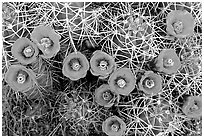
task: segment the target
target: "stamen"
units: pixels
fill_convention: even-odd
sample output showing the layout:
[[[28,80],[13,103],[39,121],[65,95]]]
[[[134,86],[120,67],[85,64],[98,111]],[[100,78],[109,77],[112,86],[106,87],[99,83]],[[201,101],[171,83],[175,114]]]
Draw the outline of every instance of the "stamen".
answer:
[[[41,41],[40,41],[42,46],[46,48],[50,47],[52,43],[52,41],[48,38],[42,38]]]
[[[150,79],[147,79],[145,82],[145,86],[149,88],[151,88],[155,86],[154,80]]]
[[[106,70],[107,68],[107,64],[109,64],[105,61],[101,61],[99,67],[102,71]]]
[[[17,77],[17,81],[19,84],[23,84],[25,81],[25,75],[21,74],[20,73]]]
[[[178,34],[182,33],[184,26],[183,28],[183,23],[180,21],[178,21],[173,24],[173,25],[175,33]]]
[[[119,130],[119,126],[115,124],[114,123],[111,127],[111,131],[112,130],[116,132]]]
[[[48,38],[43,38],[40,40],[40,44],[43,48],[45,53],[49,53],[49,49],[52,45],[52,40],[51,40]]]
[[[80,62],[74,62],[72,66],[73,70],[78,71],[81,67],[82,66],[78,63]]]
[[[124,79],[120,79],[117,81],[117,85],[121,88],[125,87],[126,83]]]
[[[111,96],[110,92],[104,92],[103,95],[103,99],[106,101],[110,100],[112,96]]]
[[[194,102],[194,103],[190,109],[190,111],[194,112],[195,111],[199,109],[198,105]]]
[[[164,65],[168,67],[175,65],[174,64],[173,60],[169,58],[169,59],[164,60]]]
[[[32,57],[33,53],[34,55],[34,50],[32,46],[28,45],[30,46],[27,46],[23,51],[23,55],[24,53],[25,57]]]

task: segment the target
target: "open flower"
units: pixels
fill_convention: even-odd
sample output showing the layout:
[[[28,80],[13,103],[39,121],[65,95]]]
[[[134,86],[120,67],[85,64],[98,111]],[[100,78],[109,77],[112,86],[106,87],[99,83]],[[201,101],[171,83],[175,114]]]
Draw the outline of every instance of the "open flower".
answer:
[[[11,65],[5,75],[5,80],[8,84],[13,90],[18,91],[25,92],[31,89],[35,85],[36,81],[34,72],[32,70],[28,69],[25,67],[21,65]]]
[[[120,69],[119,69],[113,72],[110,77],[108,81],[109,85],[110,85],[110,89],[118,94],[125,95],[125,96],[129,95],[130,91],[131,93],[132,91],[135,87],[136,80],[133,74],[129,68],[122,68]]]
[[[105,84],[102,85],[98,88],[95,90],[95,101],[100,105],[106,107],[111,107],[114,103],[115,97],[115,93],[111,91],[109,85]]]
[[[91,58],[90,62],[91,70],[90,70],[93,75],[97,76],[106,77],[111,73],[112,73],[116,66],[114,61],[113,57],[104,52],[103,52],[99,50],[98,50],[94,52]]]
[[[173,11],[172,11],[168,14],[166,19],[167,27],[167,33],[169,33],[169,34],[174,36],[178,38],[183,38],[193,35],[194,31],[194,19],[192,15],[188,12],[184,10],[175,10]]]
[[[158,57],[156,62],[156,66],[157,70],[165,73],[170,74],[176,73],[179,68],[181,67],[181,63],[179,58],[176,53],[174,49],[165,49],[163,50],[162,50]]]
[[[11,49],[12,54],[20,63],[25,65],[29,64],[33,62],[37,59],[37,54],[38,56],[39,51],[36,45],[28,39],[23,37],[18,39],[17,39],[13,45]]]
[[[31,34],[31,38],[33,42],[35,42],[40,50],[42,51],[43,55],[40,55],[44,58],[50,58],[54,56],[58,53],[60,49],[60,45],[59,41],[61,37],[50,27],[52,26],[47,26],[41,25],[37,27],[36,27]]]
[[[161,92],[162,88],[162,80],[161,76],[156,74],[151,71],[146,71],[144,75],[141,79],[138,86],[139,86],[139,89],[143,91],[146,94],[151,96],[155,95],[160,92]]]
[[[126,125],[122,119],[116,116],[112,116],[108,118],[103,122],[102,127],[103,133],[104,131],[107,135],[112,136],[120,136],[124,135],[124,134],[126,130]]]
[[[189,96],[187,99],[187,100],[184,104],[182,108],[182,110],[187,117],[192,118],[198,118],[202,116],[202,97],[200,96]]]
[[[86,57],[80,52],[74,52],[70,54],[64,59],[63,64],[62,73],[67,77],[74,81],[75,81],[86,76],[87,72],[89,68],[89,63]]]

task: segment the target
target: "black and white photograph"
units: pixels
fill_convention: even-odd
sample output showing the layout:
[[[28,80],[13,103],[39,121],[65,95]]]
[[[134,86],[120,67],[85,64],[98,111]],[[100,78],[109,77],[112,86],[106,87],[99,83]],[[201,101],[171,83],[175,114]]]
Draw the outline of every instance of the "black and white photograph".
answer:
[[[202,2],[170,2],[162,1],[158,2],[132,1],[90,1],[56,1],[52,2],[46,1],[30,1],[18,2],[2,1],[1,6],[2,35],[1,44],[2,89],[1,100],[2,107],[1,118],[2,136],[202,136]]]

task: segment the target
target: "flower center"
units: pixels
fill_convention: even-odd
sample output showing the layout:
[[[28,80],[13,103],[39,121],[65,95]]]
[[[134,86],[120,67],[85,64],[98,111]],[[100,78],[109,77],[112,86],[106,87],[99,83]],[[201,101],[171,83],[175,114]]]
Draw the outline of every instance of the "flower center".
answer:
[[[52,44],[52,40],[46,37],[44,39],[43,37],[40,41],[40,44],[44,49],[45,52],[48,53],[48,49],[50,48]]]
[[[150,79],[147,79],[145,82],[145,86],[149,88],[151,88],[155,86],[154,80]]]
[[[115,132],[117,132],[119,130],[119,126],[115,124],[111,125],[111,130]]]
[[[33,53],[34,55],[34,50],[32,46],[28,45],[30,46],[27,46],[23,51],[23,55],[24,53],[25,57],[32,57]]]
[[[182,33],[184,26],[183,28],[183,23],[180,21],[178,21],[173,24],[174,30],[176,34]]]
[[[81,67],[82,66],[78,63],[80,62],[74,62],[72,66],[72,69],[76,71],[78,71]]]
[[[126,81],[124,79],[120,79],[117,81],[117,85],[121,88],[124,88],[126,84]]]
[[[99,68],[103,71],[107,69],[108,62],[107,64],[107,62],[103,60],[103,61],[100,62]]]
[[[103,98],[105,101],[109,101],[112,97],[110,92],[104,92],[103,94]]]
[[[192,112],[194,112],[199,109],[199,108],[196,102],[194,102],[194,103],[190,108],[189,110]]]
[[[165,59],[164,61],[164,65],[168,67],[173,66],[174,65],[174,61],[170,58],[169,59]]]
[[[17,81],[19,84],[23,84],[24,83],[26,78],[25,75],[21,74],[20,73],[17,77]]]

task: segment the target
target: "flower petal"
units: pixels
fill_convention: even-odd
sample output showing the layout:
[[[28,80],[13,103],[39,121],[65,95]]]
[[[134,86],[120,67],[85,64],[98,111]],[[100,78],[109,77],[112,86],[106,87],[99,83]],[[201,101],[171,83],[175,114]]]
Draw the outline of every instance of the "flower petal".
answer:
[[[113,57],[104,52],[103,52],[99,50],[98,50],[94,52],[90,60],[90,62],[91,70],[90,70],[93,75],[98,76],[106,77],[107,76],[111,73],[112,73],[112,72],[116,66],[114,61]],[[103,61],[107,64],[103,66],[106,66],[103,68],[100,67],[100,62]]]
[[[44,58],[50,58],[54,56],[58,53],[60,49],[60,45],[59,40],[61,39],[60,35],[57,34],[51,27],[52,26],[47,26],[41,25],[37,27],[36,27],[31,34],[31,40],[36,43],[38,47],[43,53],[43,55],[40,55]],[[42,46],[41,41],[43,38],[47,38],[50,39],[51,43],[52,43],[50,47],[48,48],[44,48],[46,47]]]
[[[108,118],[103,122],[102,127],[103,133],[104,131],[107,135],[112,136],[120,136],[124,135],[124,134],[126,130],[126,125],[124,121],[120,118],[116,116],[112,116]],[[112,128],[112,125],[114,125],[118,126],[118,130],[116,131],[115,132]]]
[[[74,52],[70,54],[64,59],[63,64],[62,73],[67,77],[74,81],[75,81],[86,76],[87,72],[89,68],[89,63],[86,57],[80,52]],[[79,62],[80,66],[81,66],[78,71],[74,70],[73,71],[72,65],[74,61],[75,63],[75,61]]]
[[[176,53],[174,49],[165,49],[161,51],[157,59],[156,63],[156,67],[158,71],[163,72],[168,74],[172,74],[176,73],[181,66],[181,63],[179,58]],[[173,64],[171,66],[167,66],[167,65],[166,61],[170,59],[171,60]]]
[[[95,90],[95,101],[100,105],[106,107],[111,107],[114,103],[115,93],[111,91],[109,85],[105,84],[102,85],[98,88]],[[104,95],[105,93],[106,98],[105,100]]]
[[[26,65],[31,63],[35,61],[36,61],[38,53],[39,53],[39,51],[36,45],[28,39],[23,37],[18,39],[17,39],[13,45],[11,49],[12,55],[22,64]],[[30,56],[31,57],[26,57],[24,53],[22,52],[24,51],[26,47],[27,47],[30,46],[31,48],[31,50],[33,50]]]
[[[194,31],[194,20],[193,16],[189,12],[180,10],[175,10],[173,11],[172,11],[168,14],[166,19],[167,25],[167,33],[169,33],[169,34],[174,36],[178,38],[183,38],[193,35]],[[183,25],[183,28],[181,33],[176,33],[174,29],[173,24],[177,22],[177,21],[181,21]]]
[[[162,80],[161,76],[156,74],[151,71],[146,71],[144,75],[144,77],[143,75],[139,83],[139,89],[141,90],[146,94],[152,96],[158,94],[160,91],[161,93],[162,87]],[[146,83],[145,81],[150,81],[148,80],[152,80],[154,84],[153,84],[151,88],[147,86],[146,86],[145,82]]]
[[[5,75],[5,80],[13,90],[18,91],[25,92],[31,89],[35,85],[36,81],[34,72],[32,70],[28,69],[25,67],[21,65],[11,65]],[[21,83],[18,83],[17,81],[17,77],[20,73],[26,76],[25,78],[25,82]]]
[[[182,108],[182,110],[187,117],[192,118],[198,118],[202,117],[202,97],[200,96],[192,96],[188,97],[186,102],[184,104]]]
[[[123,68],[119,69],[113,72],[110,77],[108,81],[109,85],[110,85],[110,89],[118,94],[125,95],[129,95],[131,91],[132,92],[135,87],[136,80],[132,72],[129,68]],[[117,84],[120,79],[125,81],[125,83],[126,83],[124,87],[119,87],[118,84]]]

